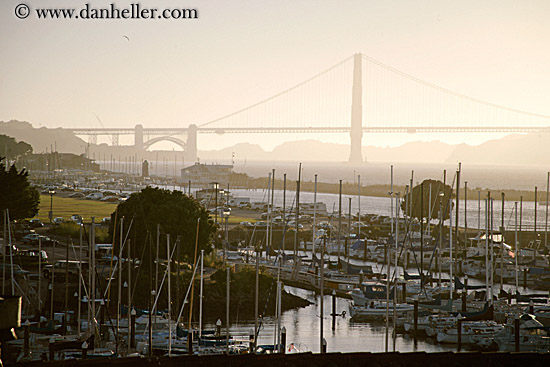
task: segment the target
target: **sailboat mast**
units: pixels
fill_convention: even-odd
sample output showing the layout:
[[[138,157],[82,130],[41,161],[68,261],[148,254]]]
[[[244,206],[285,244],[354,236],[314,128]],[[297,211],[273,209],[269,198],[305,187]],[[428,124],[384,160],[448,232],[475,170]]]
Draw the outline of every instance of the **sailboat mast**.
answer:
[[[423,257],[424,235],[424,182],[421,182],[420,189],[420,196],[421,194],[420,203],[420,256],[420,268],[421,280],[424,273],[423,266]]]
[[[351,213],[352,199],[353,198],[349,197],[348,210],[348,225],[345,242],[346,246],[345,250],[345,254],[349,262],[349,242],[351,230]]]
[[[432,184],[430,181],[429,188],[428,207],[427,226],[427,234],[430,241],[431,243],[431,230],[432,210]]]
[[[5,289],[6,269],[6,248],[5,244],[7,236],[7,210],[3,211],[4,216],[4,220],[3,237],[3,246],[2,250],[3,258],[3,264],[2,289],[2,294],[5,294]]]
[[[490,251],[490,298],[491,305],[493,302],[493,293],[494,273],[494,242],[493,223],[494,217],[493,219],[494,209],[493,205],[494,201],[493,198],[490,198],[490,235],[491,233],[490,242],[491,246]]]
[[[228,265],[226,269],[227,274],[226,283],[226,336],[226,353],[229,354],[229,328],[230,300],[230,268]]]
[[[95,307],[96,295],[95,283],[96,279],[95,280],[96,275],[95,268],[95,248],[96,250],[95,241],[95,217],[91,217],[90,238],[91,256],[92,260],[90,265],[91,277],[91,296],[92,318],[93,334],[96,335],[96,311]]]
[[[83,234],[83,225],[81,222],[79,225],[79,260],[78,283],[78,294],[77,327],[77,334],[80,338],[81,334],[81,307],[82,299],[81,295],[82,285],[82,256]],[[40,291],[41,271],[41,267],[39,270],[39,293]],[[40,249],[40,265],[42,260],[41,247]],[[40,296],[39,297],[41,300]]]
[[[287,185],[286,178],[286,173],[284,173],[283,178],[283,201],[282,212],[283,226],[282,245],[282,250],[284,251],[286,243],[286,237],[285,239],[286,229],[285,231],[287,221],[286,214],[286,183]],[[281,250],[280,247],[279,250]]]
[[[271,195],[270,196],[272,175],[273,174],[269,173],[268,174],[267,199],[267,223],[265,236],[266,248],[266,258],[267,260],[269,255],[270,249],[270,231],[272,223],[271,212],[271,201],[270,203]],[[225,262],[226,256],[224,256],[224,264],[225,266]],[[228,246],[226,245],[225,244],[224,249]]]
[[[453,300],[453,285],[454,281],[453,276],[453,269],[454,265],[453,256],[453,242],[452,229],[453,231],[452,224],[452,199],[453,198],[449,197],[449,238],[450,260],[450,296],[449,300]]]
[[[172,332],[171,297],[171,265],[170,238],[170,234],[167,234],[167,240],[166,244],[167,252],[166,250],[167,256],[167,282],[168,304],[168,322],[169,334],[168,351],[168,355],[171,356],[172,336]]]
[[[338,222],[338,238],[337,242],[338,250],[338,263],[340,266],[341,248],[341,239],[342,219],[342,181],[340,178],[339,183],[339,202],[338,217],[339,215]]]
[[[535,241],[538,237],[537,234],[537,198],[538,200],[537,186],[535,186],[535,190],[534,207],[534,235]],[[535,249],[534,251],[534,257],[535,255]]]
[[[393,222],[393,176],[393,165],[391,165],[390,168],[390,219],[391,217],[390,224],[391,228],[390,229],[392,234],[392,236],[394,231]]]
[[[201,266],[200,285],[199,306],[199,339],[202,335],[202,311],[203,291],[203,283],[204,269],[203,265],[204,253],[204,249],[201,249]]]
[[[317,184],[318,176],[319,175],[315,174],[314,179],[314,205],[312,233],[312,253],[314,257],[315,251],[315,242],[316,226],[316,222],[317,202]]]
[[[15,279],[14,275],[13,258],[13,249],[11,235],[11,227],[10,223],[11,223],[9,215],[9,211],[10,210],[6,209],[7,216],[8,230],[8,237],[9,243],[8,241],[10,253],[10,259],[11,279],[11,295],[14,296],[15,294]]]
[[[287,221],[286,208],[286,173],[284,173],[283,178],[283,203],[282,208],[283,230],[281,244],[283,244],[279,246],[279,252],[284,250],[286,246],[286,225]],[[281,248],[282,245],[282,250]]]
[[[120,321],[122,290],[122,260],[123,252],[122,254],[123,244],[123,238],[124,216],[120,220],[120,241],[118,259],[118,276],[117,309],[117,350],[118,348],[119,339],[120,331]]]
[[[486,301],[489,301],[489,245],[488,247],[489,241],[489,203],[489,199],[490,195],[488,192],[486,200],[484,198],[485,204],[485,223],[486,227],[485,232],[485,264],[486,294]]]
[[[465,250],[468,243],[468,236],[467,231],[468,227],[467,220],[467,181],[465,181],[464,184],[464,242]]]
[[[514,255],[515,261],[515,275],[516,295],[519,289],[518,268],[518,254],[519,256],[518,247],[518,229],[517,224],[518,226],[517,200],[514,204],[515,208],[515,257]],[[516,299],[516,304],[517,302],[517,297]]]
[[[256,353],[257,342],[257,338],[259,333],[258,322],[258,312],[259,305],[258,307],[259,289],[259,252],[260,251],[256,250],[256,257],[255,278],[255,320],[254,341],[254,353]]]
[[[189,307],[189,313],[188,330],[189,334],[187,335],[192,335],[192,318],[194,294],[194,283],[195,285],[194,278],[191,285],[191,291]],[[197,220],[196,231],[196,240],[195,245],[194,258],[193,262],[194,266],[197,266],[197,260],[198,242],[199,238],[200,220],[200,216]],[[201,269],[201,278],[202,276],[202,267]],[[178,246],[177,242],[176,241],[176,246]],[[179,263],[179,258],[178,261]],[[202,282],[202,277],[201,280]]]
[[[361,237],[361,186],[360,175],[357,176],[358,190],[358,228],[357,237],[360,241]],[[366,242],[365,245],[366,247]]]
[[[480,220],[481,214],[481,199],[480,201],[481,195],[481,190],[478,190],[478,233],[480,232],[481,226],[481,218]]]
[[[547,175],[546,195],[546,203],[545,222],[545,238],[544,247],[547,248],[548,242],[547,244],[548,238],[548,228],[549,204],[549,194],[550,176],[550,172],[548,172]]]
[[[275,169],[272,170],[271,192],[271,196],[270,217],[270,224],[269,222],[270,230],[269,246],[273,251],[273,221],[274,205],[274,201],[275,181]]]
[[[396,321],[397,317],[396,313],[397,291],[398,266],[398,250],[399,228],[399,193],[396,193],[395,210],[396,208],[396,218],[395,241],[395,260],[394,267],[395,271],[394,280],[393,306],[393,350],[395,353],[396,343]]]
[[[158,296],[159,293],[159,279],[158,281],[159,274],[159,259],[160,239],[160,224],[157,224],[156,248],[156,252],[155,271],[155,291]],[[153,313],[155,314],[156,309],[156,305],[154,305],[154,308]]]
[[[505,205],[505,193],[501,192],[502,205],[501,210],[501,227],[500,231],[501,231],[500,253],[500,290],[504,289],[503,288],[503,277],[504,273],[503,254],[504,235],[505,233],[504,217]]]
[[[456,249],[456,254],[457,260],[458,262],[459,248],[459,215],[460,197],[459,199],[460,193],[460,186],[461,166],[461,162],[459,162],[458,165],[458,169],[456,173],[456,205],[455,226],[455,236],[457,244]]]
[[[320,323],[320,353],[323,353],[324,332],[323,328],[324,324],[324,256],[326,245],[326,232],[323,236],[323,246],[321,252],[320,276],[320,319],[319,317]]]
[[[295,228],[294,249],[294,262],[296,262],[297,254],[297,247],[298,235],[299,223],[300,201],[300,191],[301,181],[302,163],[299,163],[299,168],[297,186],[296,198],[295,221]]]
[[[283,285],[281,281],[278,281],[278,294],[277,315],[277,322],[278,326],[277,331],[277,349],[281,354],[281,346],[284,350],[285,346],[286,345],[281,345],[281,316],[282,310],[281,306],[282,302],[282,289]]]

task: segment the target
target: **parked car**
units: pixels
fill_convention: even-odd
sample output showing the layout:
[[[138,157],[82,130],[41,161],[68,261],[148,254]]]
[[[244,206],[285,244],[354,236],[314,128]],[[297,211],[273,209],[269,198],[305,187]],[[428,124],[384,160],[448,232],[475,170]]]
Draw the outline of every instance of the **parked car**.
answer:
[[[296,226],[296,222],[294,221],[290,221],[287,223],[288,227],[293,228],[297,227]],[[304,228],[302,224],[300,223],[298,223],[298,229],[302,229]]]
[[[85,196],[85,194],[81,192],[75,192],[71,194],[67,197],[72,198],[84,198]]]
[[[60,260],[51,265],[46,265],[43,270],[43,274],[45,278],[49,279],[52,275],[57,276],[64,275],[68,272],[69,277],[78,277],[79,271],[79,260]],[[84,275],[88,269],[88,263],[84,261],[82,263],[82,271]]]
[[[30,233],[26,235],[21,239],[21,242],[26,243],[31,243],[38,240],[41,235],[40,235],[36,233]]]
[[[34,218],[30,220],[30,225],[34,228],[36,228],[44,226],[40,219]]]
[[[103,198],[103,194],[100,192],[95,192],[88,194],[86,197],[86,199],[91,200],[99,200]]]
[[[64,222],[64,218],[60,217],[55,217],[57,218],[54,218],[52,222],[53,222],[54,225],[59,225]]]
[[[30,233],[32,234],[25,235],[21,240],[22,243],[32,245],[38,245],[39,241],[40,239],[42,244],[43,245],[48,246],[53,245],[53,244],[55,240],[52,239],[46,236],[35,233]]]
[[[78,223],[76,224],[81,224],[82,222],[82,216],[77,214],[73,214],[73,216],[72,214],[69,220]]]
[[[46,266],[48,257],[46,251],[43,250],[39,252],[38,250],[20,250],[13,253],[14,262],[15,262],[25,268],[38,268],[40,262],[42,266]]]

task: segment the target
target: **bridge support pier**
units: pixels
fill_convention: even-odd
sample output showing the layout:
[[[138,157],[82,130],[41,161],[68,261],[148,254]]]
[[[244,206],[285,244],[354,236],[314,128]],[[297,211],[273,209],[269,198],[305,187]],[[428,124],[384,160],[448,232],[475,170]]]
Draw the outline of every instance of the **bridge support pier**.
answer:
[[[139,124],[135,126],[135,140],[134,145],[136,149],[141,151],[144,150],[143,133],[143,125]]]
[[[96,145],[97,143],[97,135],[95,134],[89,136],[89,144]]]
[[[190,160],[194,164],[197,160],[197,154],[198,156],[197,147],[197,127],[194,123],[188,126],[187,135],[187,141],[185,147],[185,153],[186,159]]]
[[[354,55],[354,65],[353,78],[352,95],[351,118],[351,128],[350,133],[351,141],[351,145],[349,161],[351,163],[362,163],[363,161],[361,149],[362,147],[362,137],[363,133],[362,120],[362,55],[359,53]]]

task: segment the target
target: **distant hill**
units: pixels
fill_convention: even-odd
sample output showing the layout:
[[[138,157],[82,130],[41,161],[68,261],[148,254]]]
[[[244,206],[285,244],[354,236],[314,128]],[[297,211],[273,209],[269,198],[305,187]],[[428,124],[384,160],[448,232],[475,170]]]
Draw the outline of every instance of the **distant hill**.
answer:
[[[447,162],[458,162],[492,165],[539,166],[550,166],[550,133],[534,133],[523,135],[516,134],[507,136],[501,139],[488,141],[477,146],[461,145],[456,146],[452,154],[448,157]]]
[[[550,132],[539,134],[513,134],[501,139],[488,141],[480,145],[474,146],[465,144],[453,145],[438,141],[424,142],[410,142],[397,147],[384,147],[364,146],[361,151],[368,162],[427,163],[454,163],[459,161],[468,164],[487,165],[550,166]],[[349,157],[349,145],[321,142],[317,140],[301,140],[286,142],[277,146],[271,151],[264,150],[260,145],[251,143],[242,143],[218,150],[199,150],[198,155],[201,161],[230,161],[233,154],[240,159],[245,158],[250,161],[321,161],[346,162]],[[84,153],[88,143],[82,139],[61,128],[52,129],[43,127],[35,128],[28,122],[12,120],[7,122],[0,121],[0,133],[31,144],[36,154],[57,147],[57,151],[78,154]],[[114,147],[101,144],[88,146],[90,157],[116,157],[124,161],[124,157],[137,155],[141,159],[163,159],[163,155],[173,160],[173,151],[157,152],[136,152],[131,145]]]
[[[28,143],[32,146],[35,153],[39,153],[49,151],[53,148],[57,147],[57,151],[67,153],[82,154],[85,150],[86,142],[67,131],[61,128],[52,129],[44,127],[39,128],[35,128],[28,122],[12,120],[5,122],[0,120],[0,134],[8,135],[19,141],[24,141]]]
[[[216,151],[199,151],[199,156],[201,160],[229,159],[234,152],[237,157],[245,157],[249,160],[264,161],[294,161],[298,159],[302,161],[331,161],[344,162],[348,160],[350,152],[349,145],[323,142],[316,140],[299,140],[286,142],[275,147],[271,152],[263,150],[259,145],[246,143],[239,144]],[[433,142],[415,142],[392,148],[367,146],[363,148],[363,157],[372,162],[409,162],[442,163],[454,150],[455,146],[435,141]]]

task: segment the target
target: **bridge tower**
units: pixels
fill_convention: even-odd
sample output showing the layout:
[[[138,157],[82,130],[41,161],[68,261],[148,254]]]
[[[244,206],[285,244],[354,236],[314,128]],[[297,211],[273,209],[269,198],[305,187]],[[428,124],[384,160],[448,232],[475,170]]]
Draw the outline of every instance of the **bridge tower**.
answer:
[[[349,161],[351,163],[361,163],[363,162],[361,150],[362,146],[362,137],[363,133],[362,124],[362,54],[358,53],[354,55],[354,65],[353,76],[352,95],[351,118],[351,128],[350,133],[351,141],[351,145]]]
[[[135,142],[134,144],[135,148],[141,151],[144,149],[143,134],[143,127],[141,124],[137,124],[135,127]]]
[[[191,124],[188,128],[187,133],[187,139],[186,143],[185,148],[186,157],[193,163],[197,161],[197,127],[195,124]]]

